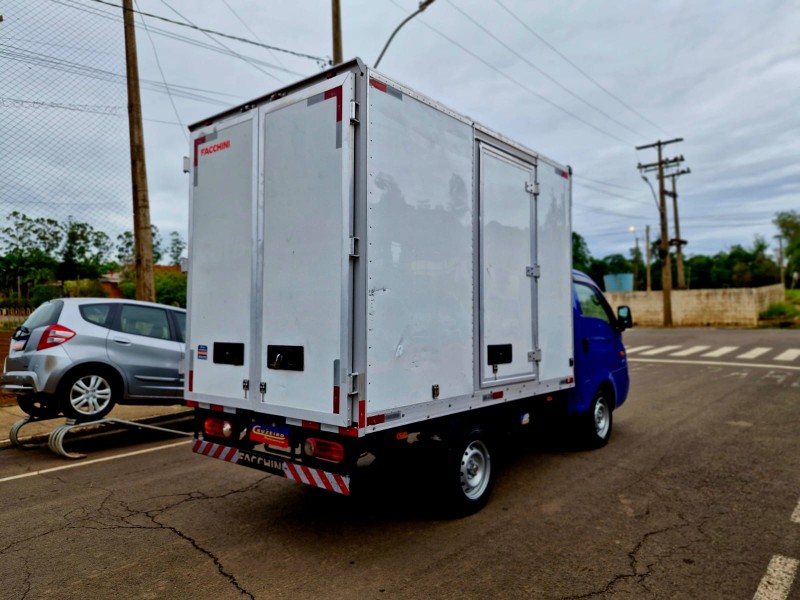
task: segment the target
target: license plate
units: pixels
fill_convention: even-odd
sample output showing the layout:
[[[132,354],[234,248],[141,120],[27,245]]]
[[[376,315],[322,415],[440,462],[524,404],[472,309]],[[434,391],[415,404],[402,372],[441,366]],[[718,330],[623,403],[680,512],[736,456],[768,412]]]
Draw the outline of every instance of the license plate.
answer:
[[[249,434],[249,439],[258,443],[262,443],[269,446],[284,449],[289,447],[289,430],[287,426],[273,425],[268,425],[260,423],[254,423],[251,428]]]

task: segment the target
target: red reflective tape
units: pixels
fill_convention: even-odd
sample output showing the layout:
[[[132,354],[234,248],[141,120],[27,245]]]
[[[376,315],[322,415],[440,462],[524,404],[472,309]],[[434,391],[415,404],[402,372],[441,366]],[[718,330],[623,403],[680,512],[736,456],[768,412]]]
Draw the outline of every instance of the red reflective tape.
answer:
[[[225,446],[219,445],[214,445],[214,449],[215,451],[210,455],[214,457],[218,459],[226,448]]]
[[[358,408],[359,412],[358,421],[360,429],[366,426],[366,402],[363,400],[359,400]]]
[[[367,418],[367,426],[375,425],[380,424],[385,422],[385,417],[384,413],[379,415],[374,415]]]
[[[212,404],[210,407],[211,410],[214,411],[220,412],[224,412],[224,407],[221,405]]]
[[[334,386],[333,391],[333,414],[339,414],[340,408],[340,393],[339,386]]]
[[[334,479],[338,485],[343,495],[348,496],[350,495],[349,487],[342,476],[335,474],[333,474]]]
[[[296,481],[300,481],[299,475],[297,472],[294,464],[288,462],[283,465],[287,468],[284,472],[287,478]]]
[[[198,402],[191,400],[186,400],[184,404],[188,407],[198,407]],[[191,378],[190,376],[190,380],[191,382]]]
[[[357,437],[358,435],[358,428],[352,427],[339,427],[339,432],[340,434],[352,437]]]
[[[311,429],[318,430],[322,427],[321,426],[320,424],[315,422],[303,420],[301,420],[301,426],[305,428]]]
[[[198,164],[198,147],[202,144],[206,142],[206,136],[201,136],[203,137],[196,138],[194,142],[194,150],[193,165],[196,167]]]
[[[188,381],[188,391],[191,392],[193,391],[193,370],[189,370]],[[197,403],[195,403],[196,407]]]
[[[376,80],[372,78],[370,78],[370,86],[375,88],[383,92],[387,92],[387,86],[386,84]]]
[[[298,466],[298,470],[306,479],[305,483],[316,486],[316,482],[309,468],[301,465]]]
[[[237,451],[236,448],[229,448],[229,451],[223,456],[223,460],[230,462],[231,462],[235,455]]]
[[[498,399],[503,398],[504,393],[502,392],[504,391],[496,391],[492,392],[492,399]]]
[[[198,452],[199,447],[203,444],[203,440],[199,439],[195,439],[193,442],[192,449],[193,452]]]
[[[335,491],[333,486],[328,477],[333,475],[323,471],[316,471],[325,489],[329,491]]]
[[[343,93],[343,89],[340,85],[339,87],[324,92],[324,99],[336,98],[336,121],[339,122],[342,120],[342,109]]]

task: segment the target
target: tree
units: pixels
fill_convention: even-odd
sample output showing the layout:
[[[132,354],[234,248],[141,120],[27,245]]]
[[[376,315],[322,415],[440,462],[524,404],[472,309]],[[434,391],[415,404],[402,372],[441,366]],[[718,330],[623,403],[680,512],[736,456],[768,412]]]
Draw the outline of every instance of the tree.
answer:
[[[117,257],[121,265],[130,265],[134,263],[135,257],[135,245],[133,231],[127,231],[117,236]],[[153,251],[153,263],[156,264],[161,260],[163,252],[162,244],[162,240],[157,226],[151,224],[152,241]]]
[[[584,238],[576,232],[572,232],[572,250],[573,268],[588,274],[591,268],[592,258],[587,244]]]
[[[793,273],[800,272],[800,212],[794,210],[778,212],[773,220],[773,222],[778,228],[785,241],[785,255],[787,267],[787,275],[789,280],[793,282],[790,285],[794,286]]]
[[[172,231],[170,235],[170,243],[168,252],[172,265],[180,265],[182,255],[187,246],[186,242],[183,240],[178,232]]]
[[[105,259],[112,247],[111,241],[106,233],[96,230],[89,224],[76,221],[69,217],[65,229],[65,239],[61,256],[62,260],[57,269],[58,276],[63,280],[86,278],[97,278],[100,274]]]

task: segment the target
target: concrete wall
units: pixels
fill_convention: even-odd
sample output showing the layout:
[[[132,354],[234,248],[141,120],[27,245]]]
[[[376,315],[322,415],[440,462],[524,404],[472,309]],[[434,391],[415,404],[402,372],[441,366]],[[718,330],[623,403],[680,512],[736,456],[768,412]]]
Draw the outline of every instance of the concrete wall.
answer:
[[[673,326],[754,326],[758,324],[759,314],[771,304],[784,301],[784,287],[780,284],[756,288],[738,288],[695,290],[673,290],[671,295]],[[663,306],[662,293],[658,291],[646,291],[609,293],[605,294],[615,311],[618,305],[630,305],[635,324],[646,326],[663,326]]]

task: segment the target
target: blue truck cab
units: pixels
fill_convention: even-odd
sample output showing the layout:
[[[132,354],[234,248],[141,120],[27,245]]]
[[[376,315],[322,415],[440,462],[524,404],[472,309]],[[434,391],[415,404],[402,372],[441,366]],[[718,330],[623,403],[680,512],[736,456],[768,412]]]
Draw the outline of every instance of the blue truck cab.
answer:
[[[570,390],[568,397],[568,413],[576,420],[582,435],[590,446],[598,447],[606,444],[611,434],[613,411],[625,402],[629,388],[629,379],[626,354],[622,339],[622,332],[633,325],[629,306],[619,306],[616,316],[598,287],[588,276],[578,271],[573,271],[573,322],[575,373],[575,387]]]

